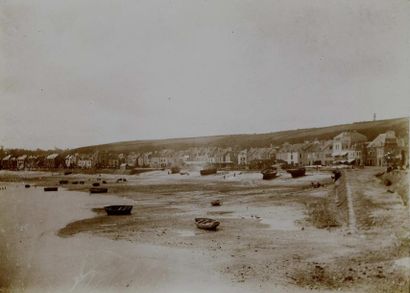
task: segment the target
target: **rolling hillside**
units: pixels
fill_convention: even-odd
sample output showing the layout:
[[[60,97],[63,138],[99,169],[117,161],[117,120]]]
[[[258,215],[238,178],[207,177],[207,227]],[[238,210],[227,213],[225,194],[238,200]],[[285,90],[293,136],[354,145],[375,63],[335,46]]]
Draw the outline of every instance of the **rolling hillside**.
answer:
[[[309,140],[317,139],[321,140],[326,139],[331,139],[342,131],[351,130],[355,130],[367,136],[370,140],[374,139],[377,135],[388,130],[394,130],[399,137],[408,137],[409,129],[409,117],[393,119],[361,122],[317,128],[300,129],[260,134],[247,134],[227,135],[200,137],[151,140],[140,140],[119,142],[83,147],[73,150],[81,153],[105,150],[115,152],[135,152],[150,151],[168,148],[176,150],[181,150],[189,147],[202,146],[212,146],[227,147],[229,146],[241,149],[249,147],[259,147],[272,145],[280,145],[285,142],[293,143],[297,143]]]

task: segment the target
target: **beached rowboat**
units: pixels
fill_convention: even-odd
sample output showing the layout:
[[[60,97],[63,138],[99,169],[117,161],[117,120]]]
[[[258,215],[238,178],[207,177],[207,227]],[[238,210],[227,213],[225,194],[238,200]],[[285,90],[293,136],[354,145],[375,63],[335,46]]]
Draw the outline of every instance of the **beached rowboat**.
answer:
[[[44,191],[58,191],[58,187],[44,187]]]
[[[295,169],[288,169],[287,172],[290,173],[293,178],[295,178],[305,176],[306,169],[304,168],[297,168]]]
[[[215,174],[217,173],[217,169],[215,168],[208,168],[200,170],[200,174],[204,176],[206,175],[210,175]]]
[[[104,209],[106,211],[107,215],[127,215],[131,214],[131,211],[133,207],[132,205],[113,205],[109,206],[105,206]]]
[[[261,173],[263,174],[263,180],[268,180],[273,179],[277,177],[277,170],[273,168],[266,168],[268,169],[264,169]]]
[[[217,230],[215,229],[219,226],[220,222],[217,221],[209,218],[195,218],[195,221],[196,225],[199,229],[212,230]]]
[[[90,193],[107,193],[108,191],[108,189],[103,187],[93,187],[89,189]]]

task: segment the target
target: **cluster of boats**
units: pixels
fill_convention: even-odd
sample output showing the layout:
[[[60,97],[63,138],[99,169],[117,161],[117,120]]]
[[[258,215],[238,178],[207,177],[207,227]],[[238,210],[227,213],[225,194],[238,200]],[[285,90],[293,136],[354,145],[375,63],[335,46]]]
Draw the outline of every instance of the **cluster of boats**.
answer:
[[[270,180],[276,178],[278,175],[278,171],[276,167],[270,167],[265,169],[261,172],[264,180]],[[288,169],[285,171],[290,174],[291,174],[292,178],[295,178],[305,176],[306,170],[305,168],[301,167],[302,168],[298,168]]]

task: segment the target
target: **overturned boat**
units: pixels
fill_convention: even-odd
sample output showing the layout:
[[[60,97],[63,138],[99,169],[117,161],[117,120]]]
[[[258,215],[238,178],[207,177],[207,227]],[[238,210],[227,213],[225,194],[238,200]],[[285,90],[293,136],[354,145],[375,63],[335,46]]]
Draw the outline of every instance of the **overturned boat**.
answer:
[[[50,191],[58,191],[58,187],[44,187],[44,191],[47,191],[45,192]]]
[[[209,167],[211,168],[207,168],[200,170],[200,173],[202,176],[215,174],[217,173],[217,169],[213,167]]]
[[[210,230],[217,230],[215,229],[219,226],[220,222],[209,218],[195,218],[195,221],[196,225],[199,229]]]
[[[300,168],[288,169],[287,172],[290,173],[293,178],[295,178],[305,176],[306,170],[303,166],[302,168]]]
[[[212,202],[211,200],[211,205],[214,206],[221,206],[221,201],[219,200],[213,200]]]
[[[265,169],[261,172],[263,176],[263,180],[269,180],[273,179],[277,177],[277,170],[278,169],[270,167],[272,168],[269,168]]]
[[[107,215],[130,215],[133,207],[132,205],[112,205],[110,206],[105,206],[104,209],[106,211]]]
[[[89,190],[90,193],[106,193],[108,192],[108,188],[100,187],[91,187]]]

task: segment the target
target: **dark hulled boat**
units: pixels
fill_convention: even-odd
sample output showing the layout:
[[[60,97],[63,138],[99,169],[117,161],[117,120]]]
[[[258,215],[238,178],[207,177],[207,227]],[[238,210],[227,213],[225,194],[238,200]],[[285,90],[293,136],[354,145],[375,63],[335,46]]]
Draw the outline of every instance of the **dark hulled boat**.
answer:
[[[273,179],[277,177],[277,170],[274,168],[266,168],[268,169],[264,169],[261,173],[263,174],[263,180],[269,180]]]
[[[215,168],[207,168],[200,170],[200,174],[203,176],[205,175],[209,175],[216,174],[217,173],[217,169]]]
[[[106,211],[107,215],[127,215],[131,214],[131,211],[133,207],[132,205],[113,205],[109,206],[105,206],[104,209]]]
[[[108,191],[108,189],[103,187],[93,187],[89,189],[90,193],[107,193]]]
[[[58,191],[58,187],[44,187],[44,191]]]
[[[306,169],[302,167],[303,168],[299,168],[289,169],[286,171],[291,174],[292,177],[295,178],[305,176]]]

